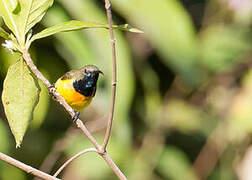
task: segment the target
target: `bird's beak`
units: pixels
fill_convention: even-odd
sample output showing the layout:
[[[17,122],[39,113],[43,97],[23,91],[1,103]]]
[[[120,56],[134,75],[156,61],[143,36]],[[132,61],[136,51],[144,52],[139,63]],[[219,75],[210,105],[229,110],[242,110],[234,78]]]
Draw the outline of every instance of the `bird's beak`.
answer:
[[[103,72],[99,70],[98,73],[102,74],[103,75],[105,74]]]

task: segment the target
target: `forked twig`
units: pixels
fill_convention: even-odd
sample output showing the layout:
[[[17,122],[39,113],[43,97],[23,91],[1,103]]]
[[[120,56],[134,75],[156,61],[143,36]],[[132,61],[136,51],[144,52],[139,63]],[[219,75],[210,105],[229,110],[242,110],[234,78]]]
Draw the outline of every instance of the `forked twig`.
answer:
[[[66,161],[57,171],[57,172],[52,176],[57,177],[60,172],[70,163],[75,159],[84,154],[88,152],[96,152],[98,151],[94,148],[90,148],[86,149],[76,154]]]

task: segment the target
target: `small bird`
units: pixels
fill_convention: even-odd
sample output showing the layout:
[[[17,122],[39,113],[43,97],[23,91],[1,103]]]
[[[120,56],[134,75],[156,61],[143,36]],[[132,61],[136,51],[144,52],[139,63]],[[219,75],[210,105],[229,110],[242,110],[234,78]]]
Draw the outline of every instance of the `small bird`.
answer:
[[[55,84],[55,88],[71,107],[75,110],[75,114],[73,118],[74,123],[78,118],[80,111],[87,107],[91,102],[96,92],[97,82],[100,73],[103,74],[103,72],[99,70],[96,66],[92,65],[87,65],[77,70],[72,70],[68,72],[57,80]]]

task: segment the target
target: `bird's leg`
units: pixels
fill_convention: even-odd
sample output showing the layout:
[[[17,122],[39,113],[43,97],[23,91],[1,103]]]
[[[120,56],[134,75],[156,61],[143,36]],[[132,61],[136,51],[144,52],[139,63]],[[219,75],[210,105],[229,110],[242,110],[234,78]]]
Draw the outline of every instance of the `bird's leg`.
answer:
[[[56,96],[55,98],[54,94],[56,90],[54,85],[51,85],[49,88],[49,95],[51,95],[54,100],[56,100]]]
[[[72,118],[73,122],[75,123],[75,122],[78,118],[80,114],[80,112],[79,111],[75,111],[75,113],[73,117]]]

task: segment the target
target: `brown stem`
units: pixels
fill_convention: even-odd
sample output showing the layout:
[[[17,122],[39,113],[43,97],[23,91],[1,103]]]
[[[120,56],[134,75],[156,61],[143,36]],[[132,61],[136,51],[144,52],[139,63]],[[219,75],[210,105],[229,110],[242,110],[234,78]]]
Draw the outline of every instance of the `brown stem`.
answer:
[[[46,180],[59,180],[59,179],[43,172],[34,168],[23,163],[2,153],[0,151],[0,159],[20,169],[21,169],[26,172],[34,175]]]
[[[51,93],[52,93],[56,100],[57,101],[61,104],[72,117],[75,115],[74,110],[67,104],[65,100],[56,90],[52,85],[43,75],[37,68],[34,64],[27,49],[23,49],[22,51],[23,57],[29,67],[36,77],[41,80],[43,84],[45,84]],[[118,177],[119,179],[124,180],[127,178],[124,175],[112,160],[111,158],[107,158],[108,156],[108,154],[104,151],[103,151],[101,146],[98,144],[96,140],[88,130],[81,120],[79,119],[77,119],[75,123],[76,123],[77,127],[81,129],[83,133],[87,136],[90,141],[94,146],[99,154],[102,156],[107,163],[115,173]]]
[[[36,76],[39,79],[46,85],[49,90],[60,104],[64,107],[69,114],[73,117],[74,115],[75,114],[73,109],[67,104],[65,100],[56,90],[53,86],[43,75],[37,68],[34,64],[30,56],[29,52],[25,49],[23,49],[23,57],[27,64],[31,70]],[[98,151],[100,151],[100,147],[96,140],[95,139],[91,134],[83,123],[80,119],[77,119],[76,122],[77,127],[79,127],[90,140],[93,145],[95,146]]]
[[[98,151],[94,148],[88,148],[90,149],[86,149],[78,153],[73,156],[62,165],[53,176],[55,177],[59,176],[58,175],[67,165],[80,156],[88,152],[96,152]]]
[[[110,0],[105,0],[105,6],[107,17],[109,27],[110,37],[112,52],[112,87],[111,98],[111,102],[110,113],[106,131],[103,144],[102,146],[102,150],[105,152],[106,151],[106,147],[108,143],[110,137],[112,126],[114,116],[114,112],[116,93],[117,75],[116,60],[115,41],[112,25],[112,18],[111,5]]]
[[[105,153],[101,154],[103,158],[113,170],[115,174],[119,177],[120,180],[127,180],[126,176],[124,175],[118,167],[107,153],[108,152],[103,152]]]
[[[81,120],[79,119],[76,120],[76,124],[83,132],[89,139],[91,142],[95,147],[97,151],[103,158],[111,168],[118,177],[118,178],[122,180],[126,180],[127,178],[125,176],[113,161],[107,153],[106,150],[107,145],[110,137],[112,125],[114,114],[115,101],[116,95],[116,85],[117,81],[116,70],[116,61],[115,42],[112,25],[112,21],[111,4],[109,0],[105,0],[105,8],[107,13],[107,17],[109,25],[110,36],[112,51],[113,62],[112,79],[112,91],[111,102],[110,113],[107,127],[103,144],[102,146],[99,145],[95,139],[88,130]],[[74,116],[74,112],[72,108],[68,105],[64,99],[56,90],[37,68],[34,64],[30,56],[30,55],[26,49],[23,49],[22,54],[23,52],[23,57],[33,73],[46,85],[50,92],[54,95],[56,99],[68,112],[72,117]]]

